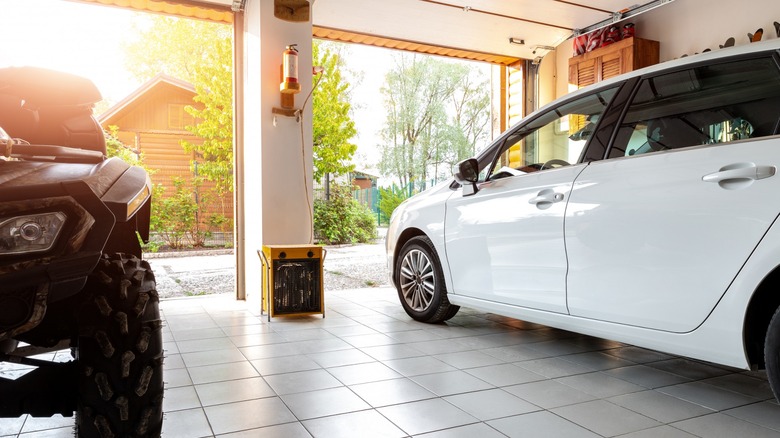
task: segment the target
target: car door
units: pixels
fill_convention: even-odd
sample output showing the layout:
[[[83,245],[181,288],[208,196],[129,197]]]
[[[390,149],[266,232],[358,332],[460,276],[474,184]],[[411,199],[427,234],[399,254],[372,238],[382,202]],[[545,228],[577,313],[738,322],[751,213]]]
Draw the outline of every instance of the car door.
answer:
[[[574,180],[588,164],[577,164],[585,143],[597,126],[597,122],[616,90],[615,86],[582,96],[543,113],[506,135],[495,147],[496,158],[485,171],[487,175],[476,193],[462,190],[449,198],[446,205],[445,234],[446,251],[452,282],[452,293],[502,303],[562,313],[566,312],[565,282],[567,265],[563,236],[563,223],[567,199]]]
[[[776,136],[780,117],[780,75],[774,58],[766,57],[698,67],[643,79],[626,113],[607,160],[591,163],[580,175],[571,193],[566,218],[566,247],[569,264],[567,301],[571,315],[673,332],[690,332],[705,320],[780,211],[780,176],[775,174],[780,164],[780,139]]]

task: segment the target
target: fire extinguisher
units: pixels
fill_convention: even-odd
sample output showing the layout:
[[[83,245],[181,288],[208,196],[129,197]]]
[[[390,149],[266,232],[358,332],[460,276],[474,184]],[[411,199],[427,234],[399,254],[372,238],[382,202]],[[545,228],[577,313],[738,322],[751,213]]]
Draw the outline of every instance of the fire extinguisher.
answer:
[[[280,92],[288,94],[295,94],[300,92],[301,86],[298,80],[298,52],[295,44],[288,45],[283,53],[283,81],[280,85]]]

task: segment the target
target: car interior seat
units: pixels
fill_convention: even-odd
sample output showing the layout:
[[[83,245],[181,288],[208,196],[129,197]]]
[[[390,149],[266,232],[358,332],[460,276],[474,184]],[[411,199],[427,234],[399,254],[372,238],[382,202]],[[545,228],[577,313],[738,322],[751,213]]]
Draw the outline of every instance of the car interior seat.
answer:
[[[649,145],[654,151],[658,151],[705,144],[709,141],[709,136],[705,134],[696,126],[684,119],[676,117],[665,117],[647,121],[647,137]]]

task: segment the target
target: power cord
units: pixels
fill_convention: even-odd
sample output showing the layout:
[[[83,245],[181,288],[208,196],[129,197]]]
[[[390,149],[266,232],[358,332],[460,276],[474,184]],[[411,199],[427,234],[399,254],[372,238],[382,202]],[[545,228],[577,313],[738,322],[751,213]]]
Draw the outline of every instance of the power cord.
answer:
[[[303,124],[303,116],[305,108],[314,91],[318,86],[323,77],[322,72],[323,71],[322,67],[313,67],[313,73],[319,75],[303,103],[300,109],[296,110],[296,119],[298,122],[300,127],[301,151],[301,161],[303,172],[302,171],[308,213],[310,218],[310,237],[309,244],[314,244],[313,206],[312,201],[309,195],[308,188],[307,169],[305,157],[305,140]]]

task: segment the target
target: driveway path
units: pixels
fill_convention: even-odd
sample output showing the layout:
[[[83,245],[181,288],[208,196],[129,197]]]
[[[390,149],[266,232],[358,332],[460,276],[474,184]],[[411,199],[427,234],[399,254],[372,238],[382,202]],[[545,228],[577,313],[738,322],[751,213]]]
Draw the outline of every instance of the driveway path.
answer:
[[[161,257],[157,254],[147,258],[156,276],[158,292],[162,298],[204,295],[218,293],[233,293],[235,286],[235,255],[231,252],[219,251],[217,252],[195,252],[190,255],[180,255],[172,257]],[[338,290],[385,286],[390,284],[384,253],[384,241],[374,244],[328,246],[324,264],[324,284],[326,290]]]

